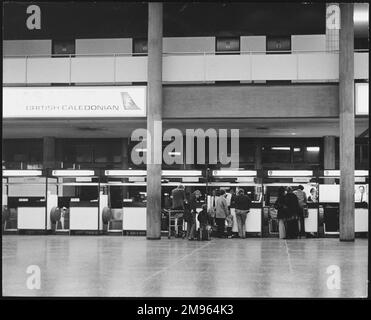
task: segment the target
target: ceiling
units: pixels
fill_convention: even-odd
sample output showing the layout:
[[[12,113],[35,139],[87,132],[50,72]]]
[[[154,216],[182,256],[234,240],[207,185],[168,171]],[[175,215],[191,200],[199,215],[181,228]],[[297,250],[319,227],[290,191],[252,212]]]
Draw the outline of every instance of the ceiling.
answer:
[[[210,128],[221,129],[240,129],[240,137],[290,137],[294,138],[307,137],[321,137],[329,135],[339,136],[339,119],[333,118],[277,119],[248,119],[167,119],[163,121],[163,129],[176,128],[184,132],[187,129],[194,129],[201,128],[205,130]],[[144,119],[106,119],[89,120],[75,119],[74,120],[48,119],[43,120],[37,119],[15,120],[3,119],[3,139],[16,138],[40,138],[44,136],[53,136],[59,138],[112,138],[129,137],[134,129],[141,128],[146,128],[146,123]],[[356,118],[355,123],[355,132],[357,137],[367,130],[369,125],[368,118]]]
[[[281,2],[277,3],[264,2],[260,3],[224,2],[181,2],[164,3],[164,37],[202,36],[273,35],[308,34],[325,34],[325,3],[306,2],[300,3]],[[148,11],[146,2],[80,2],[76,1],[64,2],[32,2],[40,7],[42,14],[42,29],[29,31],[25,23],[27,2],[17,2],[5,2],[3,6],[3,36],[5,40],[28,39],[50,39],[126,37],[146,37],[148,25]],[[355,22],[355,37],[368,37],[368,22]],[[354,12],[368,12],[368,3],[356,3]]]

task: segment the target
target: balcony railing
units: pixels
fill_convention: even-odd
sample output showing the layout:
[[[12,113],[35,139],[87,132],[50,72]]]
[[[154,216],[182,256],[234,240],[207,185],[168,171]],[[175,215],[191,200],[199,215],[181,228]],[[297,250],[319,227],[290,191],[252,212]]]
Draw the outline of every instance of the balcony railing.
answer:
[[[287,80],[297,82],[337,82],[339,77],[339,51],[276,51],[272,52],[250,51],[248,52],[168,52],[163,54],[163,81],[173,83],[206,83],[218,81],[240,81],[244,82],[278,80]],[[89,54],[67,55],[7,56],[3,58],[3,83],[7,85],[50,84],[98,84],[102,83],[119,84],[147,81],[147,56],[128,53],[124,54],[100,55]],[[355,50],[354,79],[368,79],[368,50]]]

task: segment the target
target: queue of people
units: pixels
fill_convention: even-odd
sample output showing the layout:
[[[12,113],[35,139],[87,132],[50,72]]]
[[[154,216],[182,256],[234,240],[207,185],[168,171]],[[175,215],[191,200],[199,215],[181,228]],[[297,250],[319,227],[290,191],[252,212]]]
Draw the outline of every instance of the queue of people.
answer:
[[[295,239],[301,237],[306,237],[304,220],[307,214],[307,204],[308,200],[303,186],[299,185],[295,191],[290,187],[280,187],[278,191],[278,196],[274,206],[277,211],[277,215],[279,231],[279,237],[282,239]]]
[[[187,229],[186,236],[188,240],[203,239],[209,240],[212,230],[218,238],[231,238],[233,237],[246,238],[246,220],[250,210],[252,201],[243,188],[239,188],[236,195],[232,189],[228,193],[223,189],[214,189],[208,199],[207,205],[203,203],[201,212],[197,215],[197,205],[202,195],[200,191],[189,192],[180,184],[177,188],[173,189],[171,194],[172,204],[172,209],[182,211],[179,220],[181,225],[183,218],[187,223]],[[310,202],[301,184],[294,190],[290,187],[280,187],[278,191],[278,196],[274,206],[277,212],[279,235],[280,239],[294,239],[306,236],[304,220],[307,215],[307,203]],[[232,229],[235,222],[238,229],[238,235],[233,235]],[[200,226],[199,230],[196,230],[196,218],[199,222]],[[231,212],[231,208],[235,208],[235,217]]]
[[[209,205],[204,204],[201,211],[198,215],[198,220],[200,224],[199,234],[199,238],[203,238],[210,239],[211,232],[215,231],[216,236],[220,238],[233,238],[232,228],[234,223],[234,217],[231,212],[231,208],[235,208],[236,212],[236,221],[238,228],[238,237],[242,238],[246,238],[246,231],[245,227],[247,214],[249,213],[251,205],[251,200],[241,187],[236,195],[232,189],[228,194],[224,189],[214,189],[209,200]],[[171,194],[173,210],[184,210],[183,218],[187,223],[187,231],[186,236],[188,240],[194,240],[197,238],[196,229],[197,203],[201,197],[201,193],[198,189],[191,193],[186,191],[183,185],[179,185],[177,188],[173,189]]]

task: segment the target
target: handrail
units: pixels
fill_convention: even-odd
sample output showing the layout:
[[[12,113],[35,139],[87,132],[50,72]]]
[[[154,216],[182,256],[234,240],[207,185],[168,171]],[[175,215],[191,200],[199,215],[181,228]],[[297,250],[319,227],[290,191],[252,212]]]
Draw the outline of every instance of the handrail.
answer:
[[[253,50],[247,51],[216,51],[178,52],[163,52],[163,55],[199,55],[234,54],[246,55],[249,54],[265,54],[269,53],[271,55],[288,53],[286,54],[307,53],[339,53],[339,50],[279,50],[275,51]],[[108,53],[72,54],[42,54],[20,55],[4,55],[3,58],[42,58],[63,57],[67,58],[82,57],[117,57],[124,56],[135,57],[146,56],[146,53],[127,53]],[[368,53],[370,49],[355,49],[354,52],[357,53],[361,53],[363,52]]]

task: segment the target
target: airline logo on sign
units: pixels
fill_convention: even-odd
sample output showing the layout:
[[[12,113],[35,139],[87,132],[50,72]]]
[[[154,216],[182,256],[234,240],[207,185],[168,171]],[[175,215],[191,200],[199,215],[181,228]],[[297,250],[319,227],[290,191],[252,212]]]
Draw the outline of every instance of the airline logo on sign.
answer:
[[[123,102],[123,108],[126,110],[138,110],[140,109],[135,103],[131,97],[128,92],[123,92],[121,93]]]
[[[50,87],[36,88],[11,88],[9,87],[3,88],[3,117],[6,118],[96,118],[117,117],[142,117],[146,116],[146,87],[142,86],[134,86],[130,87],[74,87],[54,88]]]

